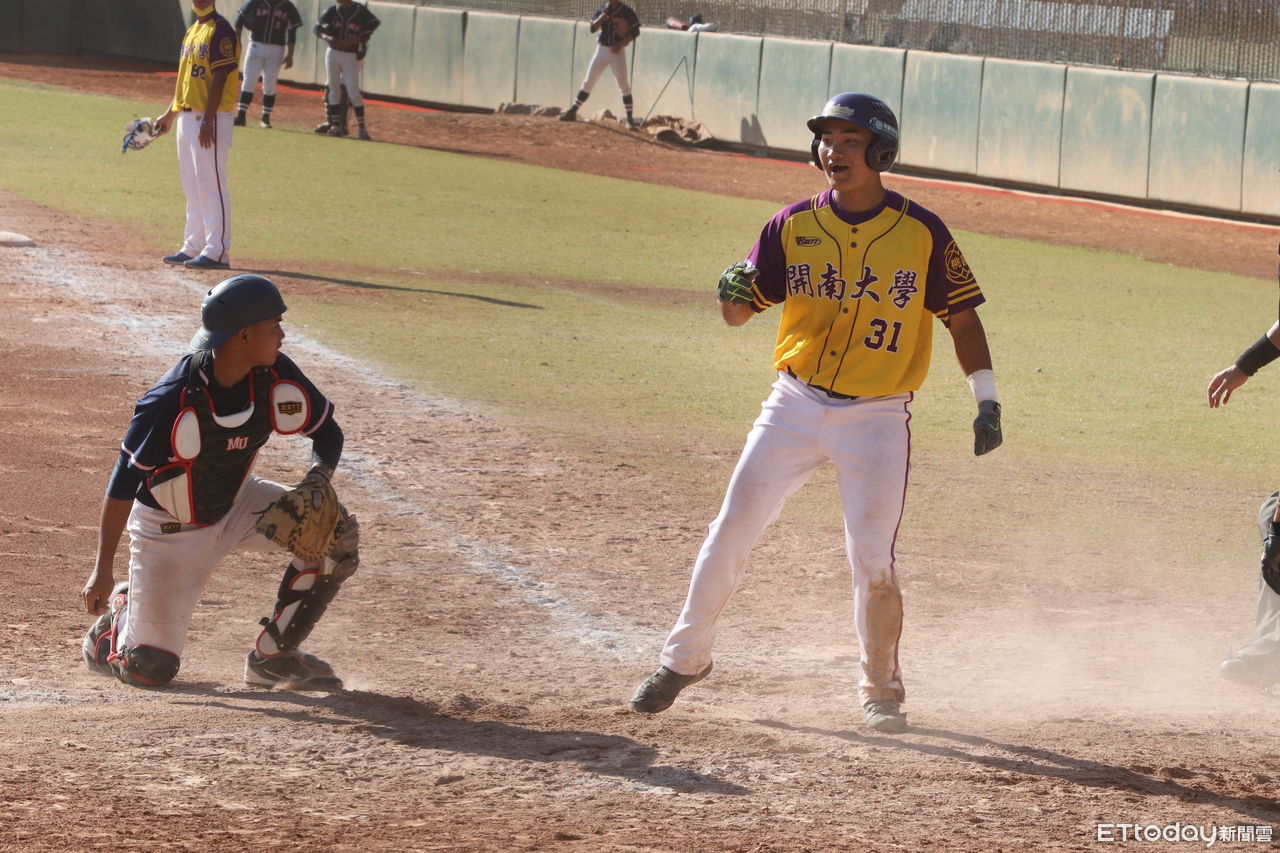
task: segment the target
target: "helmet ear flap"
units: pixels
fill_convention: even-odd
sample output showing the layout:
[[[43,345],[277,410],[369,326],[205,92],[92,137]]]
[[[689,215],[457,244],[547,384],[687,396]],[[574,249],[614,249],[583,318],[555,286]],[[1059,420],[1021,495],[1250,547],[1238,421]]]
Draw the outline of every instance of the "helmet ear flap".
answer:
[[[823,168],[819,159],[818,150],[821,136],[815,135],[811,144],[811,163],[821,170]]]
[[[887,171],[892,165],[897,155],[897,145],[895,141],[877,135],[866,149],[865,156],[868,166],[878,172]]]

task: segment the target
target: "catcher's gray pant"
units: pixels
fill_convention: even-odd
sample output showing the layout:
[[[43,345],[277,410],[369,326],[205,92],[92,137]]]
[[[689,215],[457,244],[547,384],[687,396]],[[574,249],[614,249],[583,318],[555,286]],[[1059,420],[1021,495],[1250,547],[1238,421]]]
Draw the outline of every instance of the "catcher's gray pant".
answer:
[[[341,100],[338,90],[339,85],[345,88],[352,107],[364,106],[360,90],[360,63],[355,53],[337,50],[330,47],[326,49],[327,95],[329,106],[336,106]]]
[[[287,488],[275,482],[249,475],[229,512],[218,523],[209,526],[179,525],[169,514],[135,502],[129,518],[130,556],[128,601],[117,646],[151,646],[181,657],[189,624],[203,589],[220,560],[233,551],[270,552],[284,550],[255,530],[258,514]]]
[[[1253,642],[1236,654],[1244,656],[1262,655],[1271,656],[1280,656],[1280,598],[1261,577],[1259,572],[1259,581],[1260,589],[1256,613],[1255,638]],[[1259,529],[1261,537],[1264,541],[1269,533],[1269,526],[1275,514],[1277,504],[1280,500],[1280,491],[1272,494],[1262,506],[1259,516]]]
[[[268,44],[252,40],[246,52],[243,69],[242,92],[253,92],[261,75],[262,89],[264,95],[275,95],[277,82],[285,54],[285,46]]]
[[[585,92],[590,93],[606,67],[611,68],[618,83],[622,95],[626,96],[631,94],[631,89],[629,85],[626,52],[625,48],[615,53],[610,46],[598,45],[581,88]]]

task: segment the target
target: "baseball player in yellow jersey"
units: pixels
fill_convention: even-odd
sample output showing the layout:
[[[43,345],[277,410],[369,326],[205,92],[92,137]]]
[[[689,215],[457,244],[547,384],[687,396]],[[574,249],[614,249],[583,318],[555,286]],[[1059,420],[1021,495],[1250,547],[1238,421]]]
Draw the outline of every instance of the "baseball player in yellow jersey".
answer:
[[[214,0],[191,0],[197,17],[183,38],[174,97],[167,112],[155,122],[157,136],[168,132],[176,118],[178,155],[181,179],[186,201],[186,221],[183,247],[176,253],[165,257],[164,262],[196,269],[227,269],[230,265],[230,204],[226,173],[227,153],[231,143],[233,116],[239,89],[239,41],[234,27],[214,9]]]
[[[883,186],[880,174],[892,165],[898,149],[898,122],[888,106],[867,94],[837,94],[809,124],[814,162],[826,175],[830,189],[780,210],[765,226],[747,260],[729,267],[717,287],[723,320],[736,327],[774,305],[783,305],[773,363],[779,375],[750,433],[722,505],[697,558],[686,603],[662,653],[660,669],[640,685],[630,703],[634,710],[653,714],[669,707],[680,691],[710,673],[717,622],[742,577],[751,548],[793,491],[827,460],[836,465],[854,587],[855,625],[861,648],[859,698],[867,725],[879,732],[906,730],[898,646],[903,620],[902,599],[895,573],[895,544],[904,505],[910,450],[910,401],[928,373],[934,316],[945,324],[978,403],[974,452],[983,455],[1001,444],[1000,411],[985,332],[975,309],[985,300],[952,235],[936,215]]]

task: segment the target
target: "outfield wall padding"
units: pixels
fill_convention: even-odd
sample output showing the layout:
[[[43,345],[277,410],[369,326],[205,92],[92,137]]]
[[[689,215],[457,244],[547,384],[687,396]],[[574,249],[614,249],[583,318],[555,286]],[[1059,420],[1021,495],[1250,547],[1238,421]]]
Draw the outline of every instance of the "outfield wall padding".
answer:
[[[696,119],[692,91],[698,34],[681,31],[644,28],[634,44],[632,83],[636,117],[641,119],[652,110],[652,115],[670,115]]]
[[[1060,164],[1060,186],[1064,189],[1141,199],[1146,198],[1149,167],[1151,123],[1155,75],[1148,73],[1070,67],[1067,71],[1063,113]]]
[[[1252,83],[1249,90],[1243,165],[1241,209],[1246,213],[1280,217],[1280,166],[1277,162],[1277,152],[1280,148],[1280,85],[1274,84]]]
[[[813,137],[806,126],[806,120],[820,111],[826,100],[831,66],[832,43],[774,38],[765,38],[762,45],[760,78],[756,110],[764,143],[770,147],[791,150],[806,150]]]
[[[0,52],[20,52],[22,48],[23,15],[25,8],[29,4],[29,0],[0,0],[0,20],[6,21],[6,25],[0,28]]]
[[[443,104],[462,104],[463,94],[464,53],[466,13],[460,10],[420,7],[416,10],[414,26],[414,47],[412,60],[410,97],[417,100]]]
[[[1239,211],[1241,207],[1241,185],[1248,84],[1244,82],[1160,75],[1156,79],[1153,107],[1148,197],[1153,200]]]
[[[900,159],[903,165],[970,175],[976,174],[977,146],[982,88],[983,58],[976,57],[908,51],[905,68],[902,111],[899,116],[902,135]]]
[[[291,68],[281,70],[280,80],[305,85],[325,85],[325,75],[323,65],[324,43],[314,35],[314,28],[320,12],[320,0],[291,0],[299,11],[302,22],[295,36],[294,63]]]
[[[988,58],[984,62],[978,136],[977,173],[981,177],[1056,187],[1059,181],[1059,167],[1066,66],[1040,63]]]
[[[515,62],[518,50],[519,16],[469,11],[467,15],[464,42],[462,93],[462,106],[493,109],[500,104],[513,102],[515,94]]]
[[[76,0],[27,0],[23,7],[21,18],[21,51],[37,53],[74,53],[80,49],[79,4]]]
[[[515,100],[520,103],[563,107],[568,105],[564,93],[573,87],[573,56],[576,26],[574,22],[561,19],[522,16],[520,20],[519,46],[516,64]]]
[[[900,117],[902,113],[902,103],[906,56],[906,51],[901,49],[840,44],[834,44],[832,54],[831,69],[827,92],[828,97],[845,92],[865,92],[882,100]]]
[[[380,21],[380,25],[371,37],[361,73],[361,88],[364,93],[374,96],[386,96],[400,98],[410,98],[414,39],[414,6],[382,2],[370,2],[367,7]]]
[[[697,117],[714,137],[725,141],[755,145],[765,144],[757,113],[762,38],[714,33],[699,33],[695,65],[694,98]]]

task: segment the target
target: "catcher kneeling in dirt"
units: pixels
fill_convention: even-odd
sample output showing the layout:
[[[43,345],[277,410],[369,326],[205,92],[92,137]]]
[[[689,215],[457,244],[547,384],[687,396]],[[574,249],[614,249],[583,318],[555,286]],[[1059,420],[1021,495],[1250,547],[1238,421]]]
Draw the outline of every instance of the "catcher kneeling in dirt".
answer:
[[[237,275],[220,282],[202,299],[202,327],[192,342],[194,353],[184,356],[138,402],[108,486],[102,510],[96,565],[83,590],[87,612],[100,615],[83,640],[84,659],[91,669],[139,686],[164,686],[177,675],[188,626],[202,591],[217,563],[232,550],[261,551],[288,549],[295,554],[279,586],[278,600],[246,662],[245,681],[251,685],[291,687],[295,689],[341,689],[342,683],[328,663],[298,650],[342,584],[357,568],[358,525],[337,501],[329,481],[342,453],[343,434],[333,417],[333,406],[280,349],[284,336],[280,323],[286,307],[274,283],[257,275]],[[295,490],[252,475],[255,456],[273,433],[307,435],[312,441],[312,468]],[[130,537],[129,581],[115,584],[112,563],[126,524]]]

